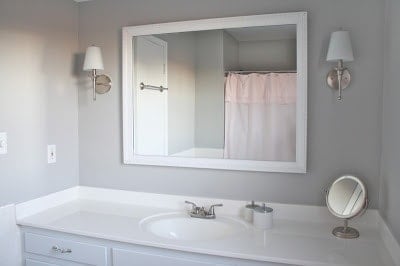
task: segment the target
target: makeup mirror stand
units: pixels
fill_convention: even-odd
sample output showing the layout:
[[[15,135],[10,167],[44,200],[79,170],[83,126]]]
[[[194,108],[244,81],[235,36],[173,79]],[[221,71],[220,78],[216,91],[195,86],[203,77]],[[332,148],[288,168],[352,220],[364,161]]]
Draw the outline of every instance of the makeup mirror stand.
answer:
[[[359,231],[354,228],[348,226],[348,218],[345,218],[344,221],[344,226],[341,226],[334,228],[332,232],[336,237],[348,239],[357,238],[359,237]]]

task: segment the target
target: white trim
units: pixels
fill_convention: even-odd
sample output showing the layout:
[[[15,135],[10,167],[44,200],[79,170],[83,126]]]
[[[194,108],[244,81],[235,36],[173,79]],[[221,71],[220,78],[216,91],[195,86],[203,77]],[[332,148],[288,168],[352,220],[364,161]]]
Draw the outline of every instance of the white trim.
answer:
[[[131,67],[122,67],[123,85],[122,95],[123,99],[123,108],[122,112],[123,116],[123,159],[126,164],[133,161],[134,149],[134,137],[133,133],[134,123],[133,114],[134,110],[133,99],[133,85],[132,74],[133,72]],[[122,35],[123,40],[122,51],[122,60],[123,66],[132,66],[133,60],[133,56],[132,52],[133,47],[131,35],[127,30],[123,30]]]
[[[306,173],[307,139],[307,20],[307,12],[295,12],[289,13],[259,15],[197,20],[146,25],[123,27],[122,40],[123,100],[123,160],[125,164],[133,164],[167,166],[218,169],[239,170],[272,172]],[[132,50],[132,37],[140,35],[148,35],[178,32],[196,31],[229,28],[260,26],[285,25],[286,24],[295,24],[297,27],[297,56],[298,86],[296,118],[296,162],[259,161],[241,160],[214,159],[192,158],[184,158],[153,156],[142,156],[134,154],[134,148],[133,144],[134,134],[133,124],[134,112],[134,108],[132,91],[133,85],[132,75],[133,71]]]

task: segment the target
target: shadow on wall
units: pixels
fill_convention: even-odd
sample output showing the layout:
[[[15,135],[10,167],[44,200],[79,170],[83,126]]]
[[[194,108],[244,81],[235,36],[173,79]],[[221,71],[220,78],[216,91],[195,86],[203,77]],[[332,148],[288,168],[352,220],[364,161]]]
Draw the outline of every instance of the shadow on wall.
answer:
[[[84,105],[88,105],[92,100],[92,95],[90,94],[92,90],[91,85],[92,85],[91,81],[89,77],[89,72],[87,72],[83,71],[83,65],[85,57],[85,53],[77,53],[73,55],[72,74],[76,79],[76,85],[78,89],[79,99],[79,103]]]

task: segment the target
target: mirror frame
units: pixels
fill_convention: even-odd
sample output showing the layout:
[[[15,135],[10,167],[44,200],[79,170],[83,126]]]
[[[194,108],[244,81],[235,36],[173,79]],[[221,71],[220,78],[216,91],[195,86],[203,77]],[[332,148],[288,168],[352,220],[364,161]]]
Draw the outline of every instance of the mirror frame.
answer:
[[[200,168],[270,172],[302,173],[306,173],[307,139],[307,21],[307,12],[293,12],[289,13],[270,14],[209,19],[196,20],[146,25],[123,27],[122,32],[122,60],[123,96],[122,100],[123,108],[123,163],[128,164],[166,166]],[[134,153],[134,116],[135,112],[133,84],[135,84],[132,75],[134,67],[133,62],[133,45],[132,38],[136,36],[145,35],[212,30],[230,28],[287,25],[292,24],[296,25],[297,73],[296,126],[296,161],[292,162],[276,161],[261,161],[226,159],[197,158],[185,157],[157,156],[139,155]]]
[[[327,191],[326,196],[326,203],[327,207],[331,214],[339,218],[346,219],[351,219],[358,216],[364,212],[367,209],[368,205],[368,192],[366,187],[363,181],[359,178],[353,175],[349,174],[350,175],[343,175],[339,177],[332,183]],[[355,213],[347,215],[343,215],[336,212],[332,208],[329,202],[329,195],[332,188],[335,184],[345,179],[349,179],[354,181],[359,185],[360,185],[365,197],[363,204]]]

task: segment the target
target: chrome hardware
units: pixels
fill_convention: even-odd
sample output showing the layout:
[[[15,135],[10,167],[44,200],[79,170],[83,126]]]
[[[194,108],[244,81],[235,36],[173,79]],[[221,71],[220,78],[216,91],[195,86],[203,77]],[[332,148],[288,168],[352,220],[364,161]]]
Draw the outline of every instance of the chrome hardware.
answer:
[[[186,204],[191,204],[193,209],[197,207],[198,206],[194,203],[189,201],[185,201]]]
[[[222,204],[213,204],[215,205],[211,205],[209,209],[208,213],[215,216],[215,212],[214,208],[217,207],[221,207],[224,205]]]
[[[343,67],[343,60],[339,60],[338,62],[338,66],[330,71],[327,76],[327,82],[328,86],[334,89],[338,90],[339,94],[337,98],[338,100],[342,100],[342,93],[343,89],[345,89],[350,85],[351,77],[350,73],[348,69]]]
[[[189,201],[185,201],[186,204],[190,204],[192,205],[192,209],[189,211],[189,215],[194,218],[209,219],[215,219],[216,217],[214,208],[217,207],[221,207],[224,205],[222,204],[215,204],[210,206],[208,210],[208,211],[204,208],[206,207],[199,207],[194,203]]]
[[[72,250],[70,249],[64,249],[60,248],[57,246],[53,246],[52,249],[52,251],[57,253],[66,254],[72,253]]]
[[[140,89],[142,90],[146,89],[155,90],[160,90],[158,91],[163,92],[163,90],[168,90],[168,88],[161,86],[146,85],[142,82],[138,85],[140,85]]]

